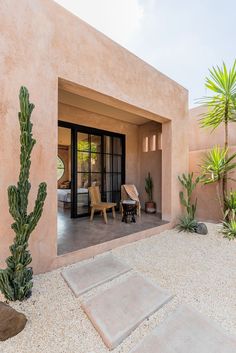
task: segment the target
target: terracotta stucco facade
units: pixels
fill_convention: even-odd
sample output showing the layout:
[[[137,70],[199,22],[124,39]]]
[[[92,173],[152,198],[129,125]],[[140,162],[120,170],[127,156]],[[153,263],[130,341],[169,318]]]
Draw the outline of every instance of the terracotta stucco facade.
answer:
[[[33,257],[33,265],[35,273],[44,272],[59,266],[83,259],[118,245],[150,235],[148,232],[128,237],[95,247],[58,257],[57,252],[57,181],[56,168],[58,141],[58,116],[65,118],[63,111],[58,103],[58,88],[96,101],[137,116],[157,122],[162,124],[162,152],[161,195],[162,213],[163,218],[171,222],[164,227],[171,227],[180,213],[178,174],[188,171],[188,133],[187,129],[188,107],[188,91],[114,42],[52,1],[48,0],[2,1],[0,7],[0,74],[2,81],[0,88],[1,145],[0,156],[1,163],[0,186],[0,206],[1,214],[0,237],[0,265],[4,266],[5,259],[9,253],[8,248],[13,239],[13,233],[10,227],[12,220],[8,212],[7,187],[17,182],[19,167],[19,129],[17,115],[19,109],[18,94],[21,85],[25,85],[29,90],[31,100],[36,107],[33,113],[34,135],[37,141],[32,157],[31,179],[32,187],[29,208],[33,206],[39,181],[46,181],[48,186],[48,194],[42,217],[30,240],[30,247]],[[135,137],[130,144],[130,153],[136,153],[132,149],[138,148],[138,141]],[[136,128],[134,123],[133,128],[125,127],[131,136]],[[134,177],[134,169],[131,165],[129,173],[130,179]],[[60,81],[62,87],[58,87]]]
[[[200,106],[190,110],[189,119],[189,171],[194,172],[195,176],[200,174],[203,157],[213,146],[218,145],[222,147],[224,146],[224,126],[222,125],[213,131],[207,128],[201,128],[199,122],[201,118],[201,114],[205,113],[208,109],[204,106]],[[222,220],[222,216],[216,194],[216,188],[214,184],[208,185],[199,184],[196,189],[193,196],[198,198],[198,205],[196,215],[200,220],[214,221],[218,221]],[[230,153],[236,153],[236,124],[232,122],[229,126],[229,149]],[[228,190],[235,189],[236,185],[235,181],[229,181],[228,186]],[[236,171],[230,174],[232,178],[236,179]]]

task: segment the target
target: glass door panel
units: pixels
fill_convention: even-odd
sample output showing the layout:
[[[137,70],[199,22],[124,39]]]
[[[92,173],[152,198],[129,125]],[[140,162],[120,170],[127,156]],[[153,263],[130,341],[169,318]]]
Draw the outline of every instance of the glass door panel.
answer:
[[[113,158],[113,174],[114,172],[118,173],[117,172],[121,173],[121,156],[118,156],[114,155]]]
[[[77,215],[82,215],[87,214],[89,210],[88,205],[89,205],[88,188],[88,173],[78,173],[77,176]]]
[[[93,186],[99,186],[102,193],[102,164],[103,162],[101,157],[102,155],[102,135],[91,134],[82,132],[78,132],[76,137],[77,139],[77,194],[77,216],[87,215],[89,212],[89,202],[88,187]]]
[[[124,182],[124,175],[122,169],[122,158],[124,158],[124,150],[122,137],[110,135],[103,132],[93,132],[92,129],[86,128],[80,128],[84,131],[79,131],[79,127],[74,130],[74,143],[75,147],[73,148],[74,154],[74,172],[76,175],[76,184],[73,189],[74,209],[73,217],[88,215],[90,211],[88,187],[93,186],[99,186],[101,194],[102,201],[109,202],[117,202],[119,207],[120,195],[120,189],[122,181]]]
[[[85,151],[90,151],[89,136],[89,135],[84,133],[78,132],[77,135],[77,150],[80,151],[87,152]]]
[[[112,154],[112,137],[110,136],[106,136],[105,134],[104,139],[104,153],[107,153]]]
[[[110,173],[105,173],[104,176],[104,192],[111,192],[112,190],[112,174]]]
[[[122,153],[122,143],[120,138],[118,137],[113,137],[113,154],[117,154],[121,155]]]
[[[89,174],[87,173],[77,173],[77,187],[81,189],[87,189],[89,185]]]
[[[91,135],[91,152],[94,153],[101,153],[101,143],[102,137],[98,135]]]
[[[101,173],[91,173],[91,183],[90,181],[91,186],[99,186],[101,192]]]
[[[89,168],[90,154],[89,152],[84,152],[78,151],[77,156],[77,168],[78,172],[89,172]]]
[[[82,216],[88,214],[89,210],[89,203],[88,188],[90,185],[90,178],[91,164],[90,159],[91,161],[90,135],[82,132],[78,132],[76,136],[77,150],[77,157],[76,155],[77,161],[77,185],[76,202],[76,216]]]
[[[105,154],[104,157],[104,172],[107,173],[111,173],[112,171],[112,155],[110,154]]]
[[[99,153],[91,153],[91,172],[101,172],[101,154]]]
[[[93,185],[99,187],[101,194],[102,200],[108,202],[117,202],[118,206],[120,201],[120,187],[125,181],[124,161],[125,155],[125,146],[124,135],[120,135],[91,128],[60,121],[58,130],[59,132],[58,145],[61,150],[58,154],[58,188],[68,189],[71,200],[71,216],[72,218],[88,215],[90,211],[88,188]]]

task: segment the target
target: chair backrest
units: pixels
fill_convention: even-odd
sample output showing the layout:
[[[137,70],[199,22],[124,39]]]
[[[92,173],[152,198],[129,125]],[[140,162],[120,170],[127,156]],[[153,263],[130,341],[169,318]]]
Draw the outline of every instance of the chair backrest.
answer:
[[[97,204],[101,202],[101,196],[100,191],[98,186],[92,186],[88,188],[91,202],[91,205],[93,205]]]
[[[121,186],[121,201],[124,200],[130,199],[132,200],[139,201],[139,195],[136,186],[132,184],[125,184]]]
[[[121,185],[121,201],[129,199],[129,197],[124,187],[124,185]]]

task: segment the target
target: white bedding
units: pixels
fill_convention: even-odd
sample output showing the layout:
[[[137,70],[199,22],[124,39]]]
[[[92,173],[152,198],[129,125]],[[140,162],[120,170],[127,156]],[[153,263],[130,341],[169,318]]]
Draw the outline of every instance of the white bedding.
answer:
[[[58,201],[67,202],[71,202],[71,189],[57,189]],[[88,189],[86,188],[78,188],[77,193],[80,194],[86,194],[88,193]]]

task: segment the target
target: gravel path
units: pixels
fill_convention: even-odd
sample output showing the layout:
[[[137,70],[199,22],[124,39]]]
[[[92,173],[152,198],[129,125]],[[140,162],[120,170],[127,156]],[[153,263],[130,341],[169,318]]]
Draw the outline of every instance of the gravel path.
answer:
[[[159,323],[165,319],[175,308],[180,303],[187,303],[217,322],[226,330],[236,335],[236,241],[227,241],[217,230],[217,225],[208,224],[209,233],[207,236],[193,234],[179,233],[175,230],[166,231],[156,236],[113,250],[113,254],[127,263],[144,276],[175,294],[174,299],[143,323],[117,348],[112,352],[117,353],[127,353]],[[0,353],[108,353],[108,349],[104,345],[100,337],[80,307],[80,300],[75,298],[60,274],[61,270],[57,270],[47,274],[35,276],[34,281],[34,288],[32,297],[26,302],[12,304],[16,309],[25,313],[28,318],[27,326],[21,334],[7,341],[0,344]],[[87,298],[129,277],[132,271],[85,294],[82,298]]]

